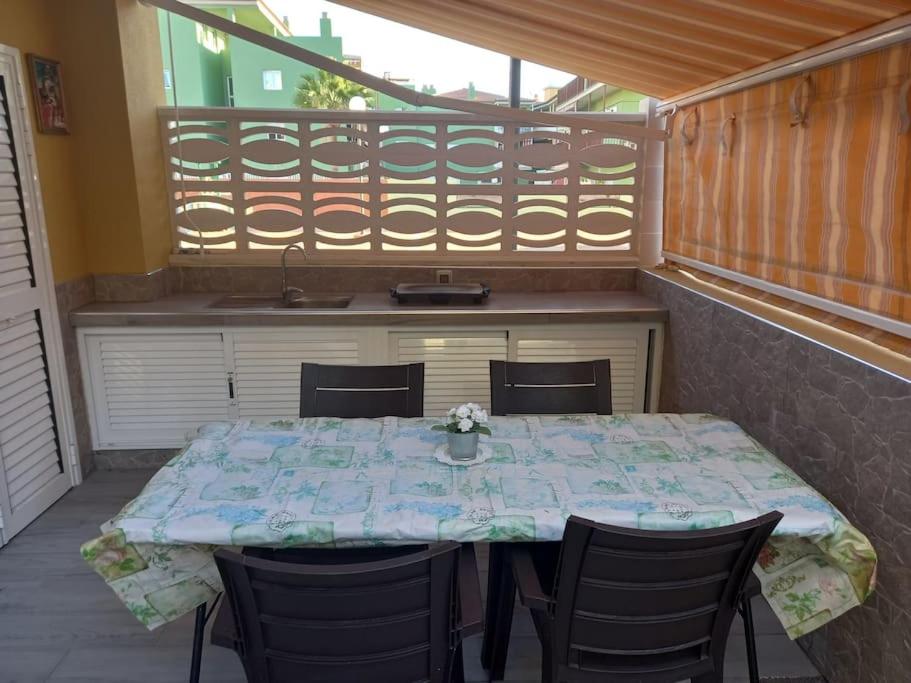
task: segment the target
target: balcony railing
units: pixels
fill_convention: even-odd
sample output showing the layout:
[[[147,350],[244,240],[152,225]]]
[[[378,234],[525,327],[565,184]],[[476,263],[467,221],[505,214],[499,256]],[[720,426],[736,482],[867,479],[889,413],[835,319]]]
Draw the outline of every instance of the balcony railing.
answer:
[[[566,127],[517,127],[514,122],[487,120],[453,113],[353,112],[192,108],[162,108],[160,117],[171,212],[174,253],[186,259],[208,258],[225,261],[254,262],[287,245],[299,242],[316,262],[429,263],[636,262],[645,145],[638,138],[611,137],[582,128],[568,114]],[[641,125],[645,119],[637,115],[603,115],[612,120]]]
[[[560,104],[584,92],[594,82],[589,79],[578,76],[557,90],[556,102]]]

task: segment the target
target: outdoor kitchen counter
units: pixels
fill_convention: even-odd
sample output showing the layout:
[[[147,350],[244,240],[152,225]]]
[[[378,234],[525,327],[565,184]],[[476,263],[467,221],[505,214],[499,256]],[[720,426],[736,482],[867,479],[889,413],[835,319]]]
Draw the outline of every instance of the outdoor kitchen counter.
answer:
[[[212,304],[226,295],[221,293],[178,295],[147,302],[97,302],[70,312],[70,320],[75,327],[146,326],[207,326],[286,325],[361,325],[466,324],[540,323],[553,322],[579,323],[614,322],[663,322],[667,320],[667,309],[637,292],[618,291],[569,292],[493,293],[483,304],[458,306],[421,304],[400,305],[384,293],[355,294],[346,308],[293,309],[260,307],[240,308],[212,308]]]

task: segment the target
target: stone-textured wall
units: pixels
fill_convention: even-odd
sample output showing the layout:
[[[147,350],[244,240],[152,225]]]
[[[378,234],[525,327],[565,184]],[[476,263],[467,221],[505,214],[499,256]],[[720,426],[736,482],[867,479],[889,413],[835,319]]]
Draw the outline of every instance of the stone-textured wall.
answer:
[[[498,291],[611,291],[635,289],[635,268],[440,268],[378,266],[374,267],[310,266],[299,265],[300,254],[289,256],[288,280],[290,285],[313,292],[384,292],[400,282],[434,282],[437,270],[452,270],[455,283],[483,282]],[[220,292],[278,292],[281,286],[281,269],[270,266],[170,266],[147,274],[94,275],[95,300],[118,302],[149,301],[172,294]]]
[[[95,301],[94,281],[91,275],[57,284],[55,288],[64,355],[67,372],[78,452],[83,475],[88,474],[94,466],[87,406],[83,386],[75,329],[70,324],[69,313],[74,309]]]
[[[322,292],[384,292],[396,284],[406,282],[434,282],[436,270],[452,270],[454,283],[482,282],[496,291],[540,292],[545,291],[602,291],[635,290],[636,268],[467,268],[391,267],[387,266],[329,267],[292,265],[299,262],[300,254],[289,255],[289,284],[307,291]],[[278,292],[281,285],[281,270],[275,267],[256,266],[221,267],[214,266],[190,266],[168,268],[168,291],[172,293],[231,292]]]
[[[668,307],[671,314],[663,361],[660,410],[671,412],[711,412],[734,420],[826,496],[868,536],[879,554],[878,589],[864,606],[851,611],[799,641],[830,683],[894,683],[911,680],[911,521],[911,383],[655,275],[640,270],[637,289]]]
[[[171,293],[169,289],[170,281],[167,268],[161,268],[149,273],[141,274],[123,274],[95,275],[94,280],[95,300],[107,302],[134,302],[151,301],[166,296]]]

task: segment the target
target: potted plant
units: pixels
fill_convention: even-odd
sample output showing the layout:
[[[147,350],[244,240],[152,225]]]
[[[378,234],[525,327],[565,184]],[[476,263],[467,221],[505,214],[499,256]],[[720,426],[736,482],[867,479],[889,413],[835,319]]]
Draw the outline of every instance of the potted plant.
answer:
[[[488,413],[475,403],[467,403],[449,410],[446,423],[433,426],[434,430],[447,432],[449,455],[454,460],[471,460],[477,457],[479,434],[491,435],[490,429],[486,425],[488,421]]]

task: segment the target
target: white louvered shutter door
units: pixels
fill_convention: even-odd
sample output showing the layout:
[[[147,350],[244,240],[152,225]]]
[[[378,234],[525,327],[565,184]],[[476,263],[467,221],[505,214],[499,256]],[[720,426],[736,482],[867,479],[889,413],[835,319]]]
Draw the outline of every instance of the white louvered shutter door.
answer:
[[[29,225],[35,214],[35,197],[26,196],[22,181],[24,174],[24,135],[19,116],[23,113],[10,95],[14,82],[12,61],[3,53],[0,58],[0,512],[2,519],[1,539],[7,541],[64,493],[71,485],[67,464],[64,459],[54,395],[58,388],[52,384],[47,352],[49,316],[56,315],[49,302],[49,288],[38,269],[44,267],[43,254],[34,254],[30,243],[36,239],[34,227]],[[34,249],[41,250],[40,241]]]
[[[233,333],[235,388],[239,418],[290,418],[299,416],[300,404],[300,383],[301,363],[306,362],[335,365],[362,365],[363,343],[358,333],[344,330],[295,330],[291,329],[263,330]]]
[[[88,364],[88,381],[92,395],[96,445],[99,449],[122,448],[163,448],[184,446],[203,423],[229,420],[229,389],[222,334],[217,332],[184,332],[173,330],[163,334],[143,332],[127,334],[87,333],[84,338]]]
[[[471,333],[393,333],[391,337],[392,353],[398,363],[424,362],[425,366],[424,415],[429,417],[445,415],[448,409],[466,402],[476,402],[489,410],[490,403],[489,360],[507,360],[507,333],[496,331]]]
[[[563,362],[607,359],[611,361],[612,407],[615,413],[645,412],[645,383],[648,352],[648,329],[630,326],[622,327],[614,325],[609,328],[596,328],[556,331],[547,330],[533,331],[517,331],[511,340],[515,345],[515,360],[522,362]]]

